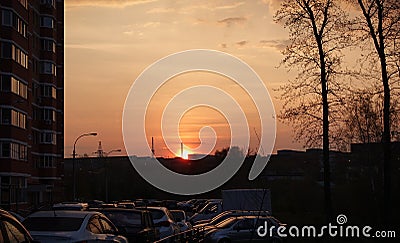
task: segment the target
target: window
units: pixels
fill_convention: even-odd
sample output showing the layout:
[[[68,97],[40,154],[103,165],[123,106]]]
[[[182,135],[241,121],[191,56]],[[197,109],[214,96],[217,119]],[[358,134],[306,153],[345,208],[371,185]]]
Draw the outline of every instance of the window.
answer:
[[[26,53],[16,46],[14,44],[6,42],[2,42],[4,43],[1,43],[1,57],[6,58],[10,58],[12,59],[21,65],[25,68],[28,68],[28,57]]]
[[[17,161],[20,157],[19,150],[19,144],[15,143],[10,143],[10,147],[11,155],[10,157],[13,159],[17,159]]]
[[[17,160],[27,161],[27,146],[25,145],[13,142],[1,142],[0,145],[0,157],[7,158],[11,158]]]
[[[43,111],[43,120],[47,121],[51,121],[55,122],[56,120],[56,111],[52,110],[53,109],[44,108]]]
[[[21,65],[26,68],[28,68],[28,57],[26,53],[24,52],[19,48],[14,45],[12,45],[12,52],[11,50],[12,59]]]
[[[103,227],[104,233],[112,234],[116,233],[115,232],[114,228],[105,220],[106,219],[100,218],[100,223],[101,223]]]
[[[46,51],[50,51],[54,53],[56,52],[56,45],[54,41],[52,40],[46,39],[42,39],[41,42],[41,49]]]
[[[40,3],[42,4],[46,4],[46,5],[51,7],[55,7],[55,0],[41,0]]]
[[[2,25],[7,26],[12,26],[12,18],[13,14],[12,11],[8,10],[2,10]]]
[[[11,77],[11,91],[16,94],[21,96],[22,97],[26,99],[27,97],[27,85],[22,82],[19,80],[13,77]]]
[[[26,123],[26,115],[20,112],[13,110],[11,110],[11,125],[19,127],[25,129]]]
[[[80,228],[84,220],[84,218],[62,217],[55,217],[49,216],[47,217],[27,217],[24,221],[24,225],[27,229],[29,231],[54,231],[52,232],[59,231],[78,231]]]
[[[27,85],[21,81],[14,77],[9,75],[1,75],[1,80],[0,87],[1,91],[10,91],[26,99],[27,97]]]
[[[19,159],[23,161],[27,161],[27,146],[23,145],[20,145],[20,150]]]
[[[42,155],[37,163],[37,168],[53,168],[57,167],[55,166],[56,162],[56,158],[54,156],[48,155]]]
[[[6,109],[2,108],[4,109],[0,109],[1,123],[4,124],[10,124],[11,122],[11,109]]]
[[[102,233],[102,229],[99,221],[97,216],[95,216],[91,218],[87,226],[87,230],[95,234],[100,234]]]
[[[26,31],[27,29],[26,24],[18,15],[13,12],[9,10],[2,10],[2,23],[4,26],[8,26],[12,27],[19,33],[25,37],[28,35],[26,35]]]
[[[40,22],[40,27],[53,28],[54,26],[54,21],[52,17],[42,16],[41,15]]]
[[[235,226],[236,229],[241,230],[249,230],[253,229],[254,220],[251,218],[247,219],[244,219],[238,222]]]
[[[38,59],[37,59],[33,57],[32,60],[32,70],[35,74],[39,74],[40,70],[40,67]]]
[[[43,144],[54,144],[55,146],[56,142],[56,133],[52,131],[50,132],[42,132],[41,135],[41,141],[39,141]]]
[[[22,113],[12,109],[6,108],[2,108],[0,111],[1,111],[0,116],[1,114],[1,124],[10,125],[16,126],[25,129],[26,127],[26,115]]]
[[[2,42],[1,45],[1,57],[6,58],[10,58],[12,57],[11,53],[12,48],[12,44],[8,42]]]
[[[10,156],[10,143],[5,142],[1,142],[3,143],[0,143],[1,146],[0,157],[7,158],[11,157]]]
[[[56,99],[56,88],[54,86],[50,85],[42,85],[41,88],[41,95],[44,97],[51,97],[55,99]]]
[[[41,73],[44,74],[50,74],[56,76],[56,68],[55,64],[52,63],[47,61],[42,61],[41,64]]]
[[[7,75],[1,75],[0,78],[0,87],[1,91],[11,91],[11,76]]]

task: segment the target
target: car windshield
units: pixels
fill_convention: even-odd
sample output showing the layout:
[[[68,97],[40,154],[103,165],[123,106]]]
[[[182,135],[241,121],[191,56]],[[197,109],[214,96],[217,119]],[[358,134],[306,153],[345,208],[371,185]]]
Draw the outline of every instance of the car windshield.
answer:
[[[81,226],[84,219],[84,218],[61,217],[27,217],[23,222],[24,226],[30,231],[78,231]]]
[[[141,215],[140,213],[132,212],[125,212],[119,211],[121,212],[115,211],[103,211],[103,215],[104,213],[112,222],[114,224],[117,226],[141,226]]]
[[[218,228],[228,228],[236,222],[236,218],[229,218],[215,225]]]
[[[177,211],[171,211],[172,214],[174,219],[175,219],[176,222],[179,222],[184,220],[185,219],[184,214],[183,212]]]
[[[165,213],[161,210],[151,210],[151,213],[154,220],[158,220],[162,218],[164,215],[165,217]]]

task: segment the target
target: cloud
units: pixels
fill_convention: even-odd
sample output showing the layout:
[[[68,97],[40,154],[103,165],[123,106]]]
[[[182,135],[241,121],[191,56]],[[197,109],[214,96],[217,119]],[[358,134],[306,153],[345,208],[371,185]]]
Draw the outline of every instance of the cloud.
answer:
[[[171,8],[164,8],[156,7],[158,8],[154,8],[147,11],[146,13],[151,14],[157,14],[170,13],[175,11],[175,9]]]
[[[236,45],[240,46],[241,47],[242,47],[248,43],[248,41],[244,40],[242,41],[236,42]]]
[[[248,20],[244,17],[229,17],[231,18],[226,18],[218,21],[219,24],[222,24],[228,27],[231,27],[232,25],[239,24],[243,24]]]
[[[286,46],[290,44],[290,40],[286,39],[283,39],[279,40],[261,40],[259,43],[262,48],[274,48],[280,51],[284,50],[286,47]]]
[[[135,5],[144,4],[156,1],[157,0],[66,0],[65,3],[66,7],[77,7],[84,6],[105,7],[110,7],[123,8],[129,6]]]
[[[221,5],[214,8],[215,9],[234,9],[244,4],[246,2],[236,2],[236,3],[224,5]]]
[[[152,27],[156,27],[160,26],[161,23],[159,22],[148,22],[144,24],[143,27],[146,28]]]

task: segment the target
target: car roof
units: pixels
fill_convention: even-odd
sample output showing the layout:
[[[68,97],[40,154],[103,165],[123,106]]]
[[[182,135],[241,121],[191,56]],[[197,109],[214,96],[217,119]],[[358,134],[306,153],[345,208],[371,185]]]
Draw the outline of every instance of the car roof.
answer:
[[[96,211],[101,212],[116,212],[114,211],[120,212],[124,212],[141,213],[147,211],[145,210],[132,209],[120,208],[99,208],[101,209],[96,209]]]
[[[149,207],[137,207],[140,209],[156,210],[160,210],[164,211],[169,210],[165,207],[157,207],[151,206]]]
[[[170,212],[181,212],[185,213],[185,211],[183,210],[173,209],[175,210],[170,210]]]
[[[94,215],[99,214],[101,215],[101,213],[92,211],[84,211],[64,210],[53,210],[51,211],[41,211],[35,212],[29,215],[28,218],[31,217],[62,217],[81,218],[85,218],[85,217]]]

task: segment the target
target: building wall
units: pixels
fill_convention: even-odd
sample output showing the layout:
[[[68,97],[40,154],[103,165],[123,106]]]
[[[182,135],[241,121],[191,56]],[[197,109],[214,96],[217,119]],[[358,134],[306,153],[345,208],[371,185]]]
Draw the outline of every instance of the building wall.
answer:
[[[64,118],[63,112],[64,88],[64,1],[56,0],[0,0],[0,19],[1,23],[0,40],[0,169],[1,188],[0,193],[0,206],[14,208],[40,204],[62,196],[62,189],[61,176],[62,170]]]

